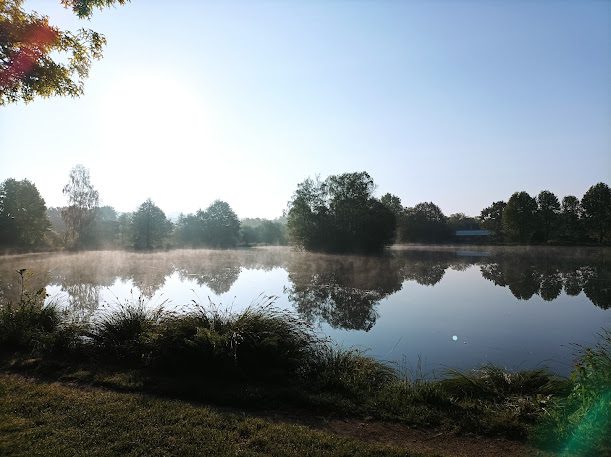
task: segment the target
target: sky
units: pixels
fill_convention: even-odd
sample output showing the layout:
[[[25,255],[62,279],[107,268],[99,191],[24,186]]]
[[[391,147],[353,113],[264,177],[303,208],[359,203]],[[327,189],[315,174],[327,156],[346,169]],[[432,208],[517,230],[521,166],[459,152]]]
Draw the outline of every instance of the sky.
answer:
[[[432,200],[448,215],[460,211],[474,216],[495,200],[507,200],[513,192],[524,190],[534,195],[546,188],[560,197],[570,194],[580,198],[591,185],[601,181],[611,183],[611,2],[601,1],[259,1],[133,0],[129,5],[97,11],[90,21],[79,20],[55,0],[26,1],[25,7],[49,15],[51,24],[74,30],[86,26],[104,34],[108,41],[102,60],[94,62],[82,97],[38,99],[30,103],[0,107],[0,181],[10,177],[34,181],[49,207],[67,204],[61,191],[74,164],[86,165],[103,204],[131,212],[148,197],[169,215],[193,212],[219,198],[228,202],[240,217],[280,217],[298,183],[309,177],[367,170],[377,184],[377,196],[390,192],[400,197],[405,207]]]

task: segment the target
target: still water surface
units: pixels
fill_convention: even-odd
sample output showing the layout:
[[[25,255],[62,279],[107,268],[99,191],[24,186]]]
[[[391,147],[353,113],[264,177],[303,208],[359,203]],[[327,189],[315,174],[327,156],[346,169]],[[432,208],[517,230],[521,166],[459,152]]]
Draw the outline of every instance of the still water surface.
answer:
[[[194,300],[202,304],[237,310],[262,301],[262,296],[276,295],[275,305],[291,310],[314,324],[317,330],[341,345],[361,348],[375,358],[396,363],[398,368],[414,375],[441,376],[447,368],[470,369],[489,362],[511,369],[546,367],[564,376],[571,370],[575,352],[574,344],[590,345],[596,343],[599,330],[611,327],[611,250],[561,248],[411,247],[396,247],[379,257],[325,255],[296,252],[288,248],[258,248],[226,251],[180,250],[158,253],[137,253],[102,251],[71,254],[57,253],[0,257],[0,300],[15,300],[19,295],[17,268],[27,268],[27,285],[31,290],[46,286],[49,299],[86,317],[104,309],[142,296],[148,305],[182,309]]]

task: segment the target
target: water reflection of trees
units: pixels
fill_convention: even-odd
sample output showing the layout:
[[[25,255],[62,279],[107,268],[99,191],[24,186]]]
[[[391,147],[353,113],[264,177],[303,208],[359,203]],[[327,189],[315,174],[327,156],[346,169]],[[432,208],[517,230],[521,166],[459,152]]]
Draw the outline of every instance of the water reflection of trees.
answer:
[[[285,249],[251,249],[247,250],[216,251],[212,250],[180,250],[160,253],[137,253],[104,251],[76,253],[61,253],[15,256],[7,256],[0,258],[0,299],[4,302],[15,302],[19,300],[20,286],[16,269],[28,268],[26,287],[31,290],[49,286],[59,286],[62,293],[58,298],[63,304],[83,313],[92,312],[99,306],[101,290],[119,281],[131,283],[143,298],[150,299],[164,286],[168,277],[177,271],[181,280],[194,279],[198,285],[209,287],[214,294],[221,294],[229,291],[239,276],[242,269],[259,269],[270,270],[284,265],[284,259],[295,254]]]
[[[399,269],[394,266],[391,258],[361,257],[351,256],[347,257],[322,255],[318,256],[305,255],[294,259],[287,264],[291,284],[286,290],[289,300],[303,317],[311,321],[326,322],[336,328],[367,330],[371,329],[378,316],[375,306],[386,296],[400,290],[402,285],[402,280]]]
[[[376,309],[381,300],[401,290],[404,281],[414,281],[421,285],[433,286],[440,281],[449,267],[459,270],[466,268],[475,261],[468,257],[458,257],[454,251],[399,251],[376,257],[303,254],[290,260],[287,265],[290,283],[286,290],[288,298],[300,314],[310,321],[325,322],[335,328],[366,330],[371,329],[379,315]]]
[[[586,297],[595,305],[604,309],[611,307],[611,266],[604,255],[587,259],[560,257],[535,257],[531,255],[504,257],[492,258],[480,266],[482,276],[499,286],[507,287],[516,298],[527,300],[536,294],[546,301],[552,301],[559,297],[563,290],[568,296],[577,296],[583,291]]]
[[[430,250],[422,249],[393,250],[380,257],[320,255],[293,251],[286,248],[263,248],[231,251],[182,250],[165,253],[91,252],[73,254],[27,255],[0,258],[0,301],[19,301],[20,288],[16,269],[28,268],[27,287],[32,291],[50,285],[59,286],[66,295],[66,304],[84,314],[94,311],[99,304],[102,289],[113,285],[118,280],[132,283],[143,297],[150,299],[164,286],[169,276],[176,272],[181,280],[194,280],[198,285],[208,287],[215,295],[228,292],[244,270],[258,269],[268,271],[279,267],[288,273],[286,292],[289,301],[300,314],[314,322],[325,322],[336,328],[370,330],[379,317],[378,304],[384,299],[400,290],[405,281],[412,281],[420,285],[433,286],[441,281],[449,269],[462,271],[476,264],[483,277],[501,287],[507,287],[516,298],[527,300],[537,295],[548,301],[556,300],[563,291],[571,297],[582,293],[596,306],[607,309],[611,306],[611,272],[606,251],[574,255],[574,250],[555,252],[540,251],[492,250],[487,257],[480,252],[460,252],[453,249]]]

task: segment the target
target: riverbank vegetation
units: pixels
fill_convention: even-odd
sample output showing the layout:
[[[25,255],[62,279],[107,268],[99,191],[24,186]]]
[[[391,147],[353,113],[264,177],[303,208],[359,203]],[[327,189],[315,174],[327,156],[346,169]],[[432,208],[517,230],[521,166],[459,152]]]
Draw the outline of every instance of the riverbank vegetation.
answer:
[[[63,190],[69,204],[62,208],[47,208],[35,185],[27,180],[8,179],[0,184],[0,248],[16,251],[71,249],[113,249],[146,250],[191,247],[229,248],[240,246],[291,244],[308,250],[334,252],[375,252],[393,243],[450,243],[454,242],[540,244],[598,245],[608,243],[611,232],[611,188],[602,182],[592,186],[580,200],[574,196],[566,196],[560,201],[553,193],[544,190],[535,198],[524,192],[516,192],[506,202],[498,201],[483,209],[477,218],[458,213],[446,216],[438,206],[431,202],[418,203],[412,207],[404,207],[399,197],[388,193],[379,198],[374,197],[376,187],[372,178],[365,172],[332,175],[323,180],[307,179],[299,184],[290,201],[285,215],[277,219],[240,219],[227,202],[218,200],[192,214],[181,214],[172,220],[150,199],[142,203],[135,212],[119,213],[111,206],[99,206],[99,193],[91,184],[88,170],[78,164],[70,173],[69,180]]]
[[[414,426],[523,439],[533,435],[541,446],[557,449],[567,445],[603,449],[607,444],[603,432],[609,424],[609,388],[611,384],[610,335],[604,333],[600,347],[585,351],[571,378],[561,379],[541,370],[513,373],[489,366],[466,373],[452,372],[442,379],[429,381],[408,378],[392,367],[350,349],[340,349],[316,335],[308,324],[291,314],[276,309],[269,303],[234,314],[194,305],[189,311],[178,314],[161,309],[149,309],[141,302],[117,307],[97,315],[85,322],[73,319],[57,307],[41,305],[45,291],[32,294],[24,293],[19,304],[4,304],[0,310],[0,349],[3,370],[80,383],[90,383],[107,387],[257,409],[282,409],[297,408],[319,413],[394,421]]]

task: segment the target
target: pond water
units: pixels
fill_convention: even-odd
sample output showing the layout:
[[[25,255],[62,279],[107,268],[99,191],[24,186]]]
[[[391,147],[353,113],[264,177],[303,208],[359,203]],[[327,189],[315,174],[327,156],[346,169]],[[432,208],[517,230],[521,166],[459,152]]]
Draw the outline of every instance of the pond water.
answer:
[[[152,253],[138,253],[107,251],[0,256],[0,300],[17,300],[20,292],[17,269],[26,268],[26,285],[31,291],[46,286],[49,299],[86,317],[102,309],[142,297],[148,305],[182,309],[194,300],[202,304],[236,311],[263,301],[263,296],[275,296],[275,306],[291,310],[314,324],[317,331],[344,346],[356,347],[379,359],[392,362],[412,376],[441,376],[448,368],[469,369],[489,362],[511,369],[546,367],[562,375],[569,374],[574,360],[575,344],[593,345],[601,328],[611,328],[611,249],[564,248],[438,247],[405,246],[392,248],[381,257],[324,255],[293,251],[289,248],[258,248],[222,251],[206,250],[180,250]]]

